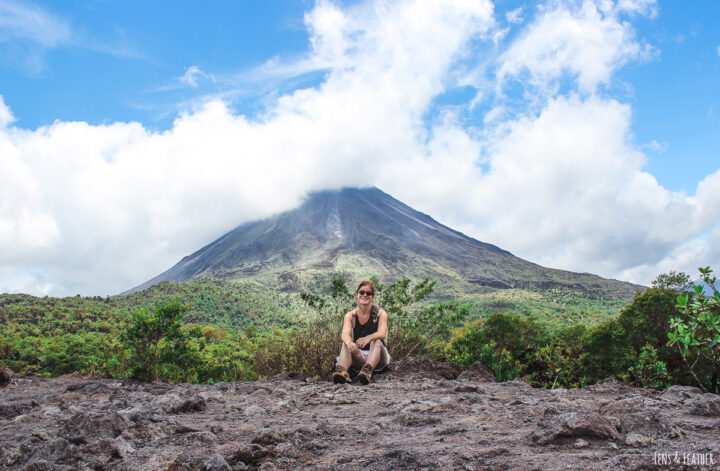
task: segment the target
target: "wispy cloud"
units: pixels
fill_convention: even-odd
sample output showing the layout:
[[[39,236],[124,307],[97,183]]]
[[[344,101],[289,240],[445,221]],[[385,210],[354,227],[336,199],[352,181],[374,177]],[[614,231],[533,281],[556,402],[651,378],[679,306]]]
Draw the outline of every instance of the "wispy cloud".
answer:
[[[74,29],[69,21],[32,3],[13,0],[0,0],[0,59],[11,65],[32,75],[41,72],[45,67],[44,55],[50,50],[62,47],[73,47],[121,57],[134,58],[143,58],[142,54],[125,44],[114,44],[99,40],[90,36],[81,29]]]
[[[17,39],[27,40],[47,48],[51,48],[70,41],[71,37],[71,30],[67,22],[49,13],[37,6],[30,4],[23,4],[10,0],[1,0],[0,5],[0,41],[6,42]]]
[[[657,154],[662,154],[668,150],[668,144],[665,142],[660,142],[653,140],[647,143],[644,143],[639,146],[639,150],[645,152],[649,152]]]
[[[71,28],[67,22],[32,4],[23,4],[10,0],[0,0],[0,60],[9,64],[30,74],[36,74],[44,68],[43,57],[46,50],[69,43],[72,37]]]
[[[198,80],[201,78],[210,78],[212,77],[205,73],[196,66],[192,66],[188,67],[186,71],[178,80],[180,83],[188,85],[194,88],[198,88]]]
[[[505,17],[507,22],[514,24],[519,24],[524,21],[523,12],[523,8],[521,7],[516,8],[516,9],[506,12]]]

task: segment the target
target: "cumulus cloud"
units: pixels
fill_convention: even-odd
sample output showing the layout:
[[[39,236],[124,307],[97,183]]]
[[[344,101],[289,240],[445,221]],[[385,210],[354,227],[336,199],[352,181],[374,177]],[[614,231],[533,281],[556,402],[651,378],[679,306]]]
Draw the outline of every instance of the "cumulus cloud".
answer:
[[[311,38],[307,55],[296,60],[264,66],[298,73],[320,67],[328,71],[319,85],[272,96],[265,111],[252,119],[232,112],[229,103],[211,98],[195,110],[181,114],[168,131],[154,132],[135,122],[94,126],[81,122],[60,122],[32,131],[12,127],[12,112],[0,105],[0,246],[13,248],[0,251],[0,290],[24,290],[57,294],[113,294],[141,283],[241,223],[297,206],[308,190],[375,185],[414,207],[481,240],[494,243],[522,257],[549,266],[596,273],[646,283],[656,275],[652,270],[672,263],[688,253],[717,258],[701,235],[718,238],[714,223],[720,219],[720,171],[705,178],[693,196],[669,191],[644,170],[647,158],[632,142],[630,105],[594,92],[625,62],[641,57],[644,48],[623,15],[650,14],[653,2],[549,2],[524,24],[525,32],[504,46],[504,53],[483,55],[496,49],[497,26],[490,1],[414,1],[361,3],[345,8],[320,0],[305,18]],[[483,124],[467,125],[476,103],[436,107],[434,98],[456,84],[469,65],[486,64],[486,82],[476,84],[496,112]],[[529,91],[541,89],[549,92],[519,111],[498,85],[512,78],[522,78]],[[571,91],[562,95],[552,88],[563,71],[571,71]]]
[[[297,205],[308,190],[372,184],[379,161],[414,152],[420,119],[433,95],[442,90],[443,78],[454,55],[472,35],[489,27],[493,8],[488,2],[436,2],[407,2],[366,9],[363,15],[350,17],[330,3],[319,3],[307,18],[314,50],[326,61],[334,61],[345,55],[347,65],[337,66],[320,88],[304,89],[279,97],[264,116],[255,121],[231,113],[225,103],[213,99],[196,111],[181,115],[168,132],[153,132],[134,122],[94,126],[80,122],[58,122],[31,132],[10,127],[0,133],[4,171],[0,173],[0,185],[4,193],[0,214],[3,242],[15,250],[0,253],[0,265],[10,268],[0,283],[3,287],[19,284],[12,277],[19,257],[52,282],[41,284],[54,293],[116,293],[147,279],[234,226]],[[338,34],[338,27],[354,36],[352,50],[330,45],[347,33]],[[32,240],[34,232],[49,234],[45,239]]]
[[[632,25],[621,18],[620,13],[635,5],[635,11],[642,11],[640,7],[648,2],[627,2],[624,8],[611,2],[599,2],[585,1],[581,3],[571,2],[552,2],[547,6],[539,7],[538,16],[527,28],[520,39],[516,40],[503,55],[498,75],[500,86],[511,80],[527,81],[533,87],[529,92],[555,93],[561,79],[567,75],[576,80],[581,92],[594,93],[600,85],[608,84],[614,72],[628,61],[649,55],[651,51],[648,46],[637,43]]]
[[[15,120],[15,119],[9,107],[5,104],[4,99],[1,95],[0,98],[0,129],[5,128]]]

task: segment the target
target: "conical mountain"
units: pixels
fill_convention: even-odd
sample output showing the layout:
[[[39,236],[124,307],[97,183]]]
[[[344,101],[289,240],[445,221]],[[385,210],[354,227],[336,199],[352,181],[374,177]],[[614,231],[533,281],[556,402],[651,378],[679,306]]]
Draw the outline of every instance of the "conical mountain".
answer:
[[[615,299],[629,299],[639,287],[625,282],[604,279],[597,276],[545,268],[519,258],[496,246],[478,241],[439,223],[429,216],[419,212],[376,188],[347,188],[340,190],[311,193],[300,207],[263,220],[246,223],[185,258],[169,270],[133,289],[137,291],[162,281],[182,282],[200,276],[230,279],[252,279],[266,286],[287,291],[313,290],[327,285],[328,278],[340,275],[353,282],[375,274],[385,281],[393,281],[403,276],[418,280],[427,277],[438,281],[438,289],[448,297],[463,293],[480,293],[498,289],[516,288],[543,289],[562,287]]]

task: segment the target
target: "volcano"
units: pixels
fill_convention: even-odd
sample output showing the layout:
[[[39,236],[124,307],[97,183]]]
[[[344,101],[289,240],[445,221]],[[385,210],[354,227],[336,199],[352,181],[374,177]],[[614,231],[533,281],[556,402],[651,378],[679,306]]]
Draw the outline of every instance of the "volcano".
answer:
[[[243,224],[182,260],[165,272],[135,288],[131,292],[144,289],[162,281],[182,282],[201,276],[225,279],[250,279],[268,287],[285,291],[309,290],[327,283],[329,278],[341,276],[354,282],[375,275],[384,281],[393,281],[403,276],[417,280],[428,277],[438,282],[437,288],[450,296],[459,293],[479,293],[502,289],[520,289],[543,290],[561,287],[613,299],[629,299],[642,287],[621,281],[605,279],[595,275],[546,268],[522,259],[494,245],[476,240],[446,226],[374,187],[361,189],[351,188],[311,193],[298,208],[264,219]]]

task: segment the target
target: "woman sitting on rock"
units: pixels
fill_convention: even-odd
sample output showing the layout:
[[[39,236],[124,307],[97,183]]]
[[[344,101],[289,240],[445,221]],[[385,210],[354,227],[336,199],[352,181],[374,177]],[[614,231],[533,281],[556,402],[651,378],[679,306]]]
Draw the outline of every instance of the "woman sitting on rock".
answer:
[[[375,283],[370,280],[364,280],[359,285],[356,291],[356,299],[359,307],[345,315],[341,338],[342,342],[340,356],[336,358],[337,366],[333,376],[333,383],[348,383],[352,382],[348,372],[351,365],[361,370],[356,377],[361,383],[366,384],[370,382],[373,371],[381,370],[390,362],[390,356],[385,345],[388,330],[387,313],[372,304],[376,289]]]

